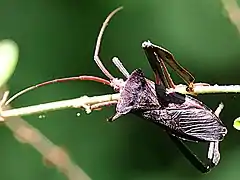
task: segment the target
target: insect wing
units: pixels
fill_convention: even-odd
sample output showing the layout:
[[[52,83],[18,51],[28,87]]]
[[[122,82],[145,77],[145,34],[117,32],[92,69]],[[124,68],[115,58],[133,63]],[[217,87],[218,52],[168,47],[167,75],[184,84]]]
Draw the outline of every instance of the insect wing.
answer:
[[[150,111],[144,112],[144,116],[152,119],[155,123],[159,123],[168,127],[169,128],[180,137],[191,140],[198,139],[204,141],[221,141],[227,133],[227,129],[218,117],[213,113],[211,109],[210,109],[194,98],[174,92],[170,93],[166,93],[164,99],[168,102],[163,109],[157,109]],[[158,97],[161,96],[162,92],[161,88],[158,88],[159,85],[156,85],[156,92]]]

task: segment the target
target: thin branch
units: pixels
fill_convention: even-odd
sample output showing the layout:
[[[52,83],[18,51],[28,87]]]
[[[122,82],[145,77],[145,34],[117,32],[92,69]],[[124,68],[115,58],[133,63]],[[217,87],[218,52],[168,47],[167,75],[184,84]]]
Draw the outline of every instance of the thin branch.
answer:
[[[78,98],[53,102],[36,105],[25,107],[18,108],[7,110],[3,110],[1,113],[2,121],[5,121],[7,117],[21,116],[28,115],[57,110],[69,108],[84,108],[88,114],[89,113],[90,113],[92,108],[90,107],[95,107],[101,108],[102,106],[106,106],[109,102],[109,106],[115,104],[111,102],[113,102],[117,103],[118,99],[119,100],[120,95],[121,94],[117,93],[116,94],[112,94],[96,96],[91,97],[85,96]],[[199,94],[225,93],[240,93],[240,85],[228,85],[230,86],[225,85],[223,86],[217,85],[209,86],[198,86],[194,87],[194,95]],[[187,86],[183,85],[177,85],[175,89],[170,89],[170,91],[174,91],[179,92],[183,94],[192,94],[185,90]]]
[[[99,104],[100,103],[104,103],[112,101],[117,101],[119,98],[119,94],[109,94],[111,95],[106,95],[90,97],[85,96],[78,98],[53,102],[36,105],[25,107],[7,110],[1,112],[1,116],[3,119],[9,117],[20,116],[33,114],[40,113],[44,112],[57,110],[69,108],[84,108],[88,114],[89,113],[91,112],[91,105]]]
[[[203,84],[203,85],[198,85],[194,86],[194,88],[193,92],[190,92],[186,91],[187,86],[183,85],[177,85],[174,91],[184,94],[190,94],[194,95],[199,94],[207,94],[224,93],[240,93],[240,85],[204,85],[205,83],[201,83]],[[198,83],[196,84],[202,84],[200,83]]]
[[[29,144],[31,146],[42,155],[45,163],[47,165],[49,164],[56,167],[60,172],[64,173],[68,180],[91,180],[91,178],[75,163],[69,155],[67,151],[65,151],[63,147],[58,146],[41,133],[41,131],[34,127],[26,121],[20,117],[13,117],[8,119],[5,123],[6,127],[7,127],[12,131],[15,138],[21,143]],[[0,88],[0,97],[2,97],[0,104],[5,106],[1,107],[6,111],[8,111],[7,109],[12,108],[8,105],[3,105],[5,104],[9,91],[6,91],[6,87],[5,86]]]
[[[39,130],[31,125],[26,121],[19,117],[15,117],[11,118],[5,123],[7,126],[13,133],[14,134],[16,139],[22,143],[27,143],[30,145],[39,152],[43,156],[44,160],[48,164],[55,166],[60,172],[64,173],[66,177],[70,180],[91,180],[91,178],[74,162],[67,152],[61,147],[56,145],[52,142]]]

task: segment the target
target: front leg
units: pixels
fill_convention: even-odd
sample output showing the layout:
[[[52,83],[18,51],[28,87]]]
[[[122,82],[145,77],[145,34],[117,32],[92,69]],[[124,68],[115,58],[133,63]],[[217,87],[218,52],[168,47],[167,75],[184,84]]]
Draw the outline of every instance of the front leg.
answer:
[[[146,41],[142,43],[143,50],[144,49],[149,62],[153,70],[156,75],[162,82],[166,88],[173,88],[174,84],[169,74],[165,64],[166,62],[185,82],[189,85],[188,89],[189,91],[193,91],[194,78],[191,74],[190,72],[185,69],[176,61],[174,57],[170,52],[163,48],[153,44],[149,41]]]

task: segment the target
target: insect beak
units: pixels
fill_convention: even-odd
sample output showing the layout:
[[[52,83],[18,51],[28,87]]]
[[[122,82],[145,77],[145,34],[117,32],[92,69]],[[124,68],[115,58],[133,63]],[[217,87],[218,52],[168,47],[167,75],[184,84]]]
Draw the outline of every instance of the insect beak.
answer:
[[[119,118],[121,115],[122,114],[116,113],[115,115],[107,119],[109,120],[106,121],[111,122],[112,122]]]

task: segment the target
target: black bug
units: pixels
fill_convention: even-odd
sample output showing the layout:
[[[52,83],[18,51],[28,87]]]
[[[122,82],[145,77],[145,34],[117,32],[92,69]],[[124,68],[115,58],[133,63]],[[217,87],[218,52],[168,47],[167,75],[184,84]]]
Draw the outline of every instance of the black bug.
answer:
[[[140,69],[134,70],[130,76],[123,67],[118,68],[128,77],[124,84],[120,85],[116,85],[120,90],[120,97],[116,107],[116,114],[108,121],[113,121],[125,114],[132,113],[141,117],[160,126],[164,129],[186,157],[197,169],[204,173],[209,171],[210,169],[218,164],[220,159],[219,146],[219,141],[222,141],[224,137],[227,133],[227,129],[216,114],[209,108],[201,102],[191,96],[185,95],[169,90],[169,88],[175,89],[175,86],[169,74],[165,64],[166,62],[188,85],[188,91],[193,91],[194,85],[194,77],[178,63],[170,52],[153,44],[149,41],[145,41],[142,46],[155,75],[155,83],[145,78],[143,73]],[[198,142],[209,142],[208,159],[206,163],[204,163],[184,144],[183,140]],[[100,33],[99,40],[105,27],[104,27],[115,12],[119,10],[119,8],[110,14],[104,23]],[[109,77],[112,82],[115,80],[107,71],[102,64],[98,67]],[[98,46],[95,52],[95,60],[99,66],[100,59],[98,56]],[[100,41],[98,41],[97,45],[100,45]]]
[[[129,113],[133,113],[164,128],[174,142],[178,145],[180,149],[196,168],[203,172],[207,172],[219,162],[220,158],[220,154],[218,150],[218,142],[222,141],[227,132],[226,128],[217,116],[211,110],[198,100],[189,96],[174,92],[167,93],[165,86],[155,84],[155,87],[146,80],[141,70],[137,68],[126,81],[125,85],[120,93],[120,99],[118,102],[116,109],[116,113],[111,120],[115,120],[121,116]],[[214,144],[209,147],[208,163],[204,164],[183,144],[182,140],[185,140],[197,142],[209,142]]]
[[[25,93],[36,88],[58,82],[63,82],[71,80],[88,80],[100,82],[112,86],[115,90],[120,92],[120,97],[118,101],[103,102],[95,105],[95,108],[107,105],[117,104],[116,109],[116,114],[108,121],[113,121],[125,114],[132,113],[149,121],[163,128],[167,133],[171,139],[177,146],[187,159],[199,170],[204,173],[209,171],[220,162],[219,143],[227,133],[227,129],[218,117],[219,113],[215,113],[209,108],[201,102],[190,96],[175,92],[174,89],[176,87],[169,74],[165,63],[169,65],[188,85],[187,91],[194,92],[194,86],[199,85],[194,82],[194,77],[176,61],[170,52],[160,47],[153,44],[149,41],[144,42],[142,45],[150,65],[155,75],[155,82],[146,79],[141,69],[138,69],[129,74],[117,58],[114,58],[113,61],[119,69],[125,76],[128,80],[124,81],[113,77],[103,65],[99,57],[99,53],[102,36],[105,29],[112,16],[122,8],[122,6],[112,12],[105,20],[100,31],[97,41],[94,55],[94,59],[100,69],[110,80],[110,81],[94,76],[81,76],[65,78],[50,80],[23,90],[15,95],[6,102],[7,105],[13,100]],[[209,143],[207,162],[203,163],[182,141],[205,142]]]

